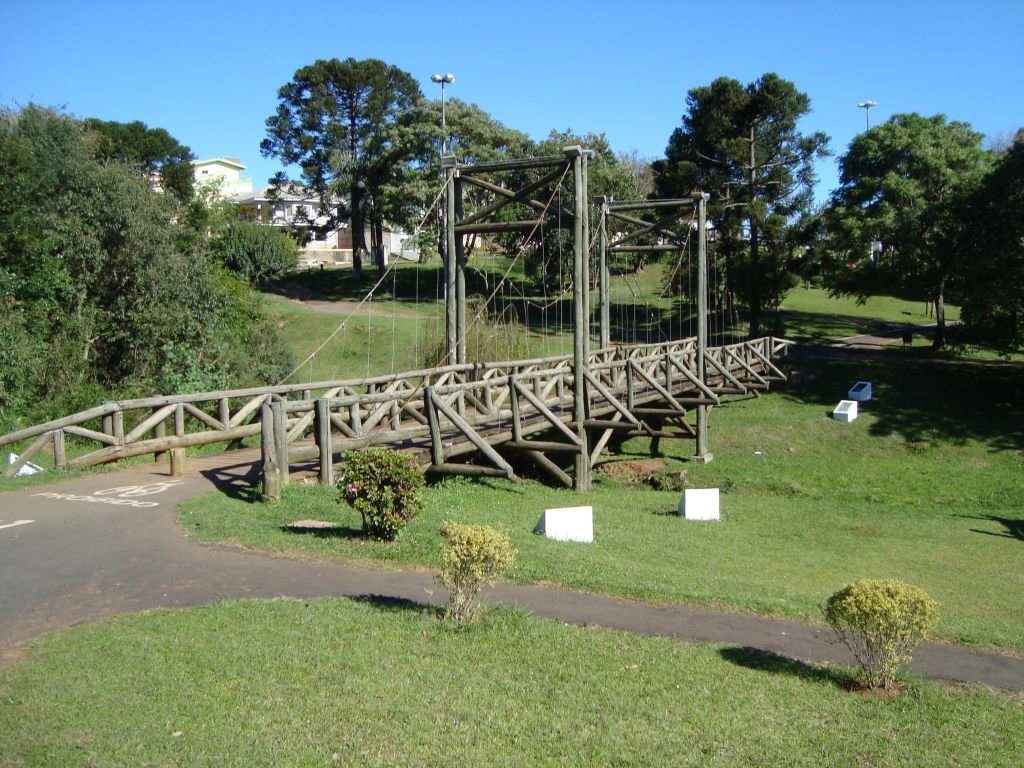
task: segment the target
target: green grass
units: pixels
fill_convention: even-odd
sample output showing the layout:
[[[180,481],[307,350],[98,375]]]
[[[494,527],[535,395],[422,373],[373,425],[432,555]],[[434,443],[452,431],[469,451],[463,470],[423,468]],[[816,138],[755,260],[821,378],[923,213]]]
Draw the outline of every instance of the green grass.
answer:
[[[926,326],[935,323],[934,317],[929,314],[929,308],[922,302],[915,302],[884,296],[869,297],[863,304],[853,297],[833,297],[824,289],[799,287],[788,292],[778,312],[766,318],[766,325],[771,326],[775,334],[798,342],[815,343],[858,335],[895,326],[916,325]],[[959,319],[959,307],[948,305],[945,310],[948,323]],[[927,346],[927,341],[917,339],[919,346]]]
[[[830,593],[858,577],[898,578],[922,587],[941,603],[940,638],[1024,651],[1024,569],[1019,568],[1024,545],[1024,414],[1016,394],[1024,383],[1024,368],[989,368],[933,363],[828,363],[802,367],[788,391],[731,402],[711,412],[710,443],[716,459],[706,466],[684,462],[693,442],[662,442],[667,470],[685,471],[688,486],[722,488],[723,521],[719,524],[689,524],[675,515],[680,493],[623,484],[600,474],[594,491],[582,495],[532,482],[445,480],[427,489],[425,510],[395,544],[367,543],[358,536],[359,517],[339,502],[333,489],[291,485],[278,505],[253,504],[213,494],[185,504],[181,523],[197,538],[307,557],[348,559],[390,567],[420,565],[437,568],[441,544],[437,531],[444,519],[489,524],[509,531],[520,556],[509,578],[523,582],[541,581],[653,602],[704,604],[820,622],[820,605]],[[590,546],[555,543],[531,533],[545,507],[592,504],[598,541]],[[876,399],[863,405],[861,418],[848,425],[832,420],[828,413],[857,379],[873,380]],[[284,525],[305,517],[335,521],[339,529],[329,536],[290,533]],[[647,441],[632,441],[612,461],[647,459]]]
[[[123,617],[50,635],[36,643],[28,659],[0,675],[0,766],[139,766],[144,765],[291,766],[610,765],[633,766],[1017,766],[1024,747],[1024,711],[1019,702],[978,687],[947,688],[913,679],[900,697],[888,701],[847,692],[848,673],[729,646],[686,646],[673,641],[538,620],[510,610],[492,611],[484,625],[455,627],[419,606],[319,600],[230,603],[178,612],[162,611]]]

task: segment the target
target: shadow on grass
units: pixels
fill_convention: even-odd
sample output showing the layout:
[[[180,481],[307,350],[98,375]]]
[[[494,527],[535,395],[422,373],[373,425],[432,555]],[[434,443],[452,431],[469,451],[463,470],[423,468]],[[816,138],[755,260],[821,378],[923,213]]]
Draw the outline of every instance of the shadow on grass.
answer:
[[[259,484],[260,476],[260,467],[258,462],[245,462],[201,471],[202,475],[214,485],[217,490],[230,498],[249,503],[256,503],[262,501],[262,492]]]
[[[443,617],[445,608],[414,600],[394,596],[373,594],[363,594],[351,598],[356,602],[364,603],[388,612],[407,612],[439,618]]]
[[[976,516],[960,515],[961,518],[995,522],[1003,526],[1006,530],[1002,532],[977,529],[968,529],[972,532],[992,536],[1016,539],[1020,541],[1024,541],[1024,519],[1015,519],[1000,517],[993,515],[982,515]]]
[[[876,416],[869,430],[876,436],[901,435],[909,444],[924,441],[958,444],[975,439],[995,451],[1024,449],[1024,402],[1018,395],[1024,387],[1024,365],[931,360],[925,359],[899,360],[857,359],[806,359],[795,364],[796,375],[784,391],[784,396],[803,403],[819,405],[830,414],[838,401],[846,398],[850,386],[861,380],[874,382],[874,398],[859,405],[861,411]]]
[[[290,523],[280,526],[280,530],[286,533],[311,536],[321,539],[343,539],[350,540],[364,538],[363,530],[346,526],[319,523],[318,521],[300,521],[294,523]]]
[[[803,343],[827,342],[833,339],[863,334],[883,336],[895,339],[901,338],[903,326],[899,324],[852,315],[837,315],[794,310],[781,310],[765,318],[766,333]]]
[[[751,647],[727,647],[719,650],[719,654],[724,660],[741,667],[776,674],[786,675],[808,681],[830,685],[843,690],[849,690],[856,685],[856,678],[848,671],[810,664],[784,656],[774,652]]]

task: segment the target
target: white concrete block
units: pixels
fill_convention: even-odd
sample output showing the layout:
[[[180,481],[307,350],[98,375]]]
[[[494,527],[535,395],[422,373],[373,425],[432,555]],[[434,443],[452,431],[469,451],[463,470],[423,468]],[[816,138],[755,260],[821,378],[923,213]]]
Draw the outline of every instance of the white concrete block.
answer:
[[[872,383],[867,381],[858,381],[848,392],[848,399],[860,402],[870,401],[872,398]]]
[[[841,400],[833,412],[833,418],[840,421],[847,422],[851,422],[858,417],[858,403],[854,400]]]
[[[716,521],[720,519],[720,496],[718,487],[708,489],[686,489],[680,501],[678,512],[680,516],[684,516],[688,520],[709,520]]]
[[[574,541],[590,543],[594,541],[593,516],[592,506],[575,507],[546,509],[537,524],[535,531],[544,535],[549,538],[562,541]]]
[[[27,462],[14,474],[17,476],[25,476],[44,471],[43,468],[31,462]],[[11,453],[8,454],[8,464],[10,465],[15,463],[19,459],[19,455]]]

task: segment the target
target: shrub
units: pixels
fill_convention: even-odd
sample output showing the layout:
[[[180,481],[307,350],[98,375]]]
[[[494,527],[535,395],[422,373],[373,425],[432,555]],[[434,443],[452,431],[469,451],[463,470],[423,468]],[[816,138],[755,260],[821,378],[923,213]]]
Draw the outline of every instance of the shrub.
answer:
[[[449,591],[449,599],[445,617],[459,621],[469,621],[476,613],[475,600],[484,584],[493,584],[496,577],[512,565],[516,555],[507,535],[487,526],[446,522],[440,530],[441,535],[449,542],[442,555],[442,567],[438,579]]]
[[[851,651],[861,669],[864,684],[870,688],[891,689],[900,666],[910,661],[912,652],[927,636],[938,620],[938,607],[936,602],[920,589],[896,580],[877,580],[863,579],[846,586],[828,598],[823,610],[825,619]]]
[[[241,274],[255,285],[265,278],[274,276],[295,267],[298,261],[299,249],[295,241],[285,233],[275,228],[243,221],[230,221],[226,227],[211,238],[209,249],[226,267]]]
[[[385,447],[344,453],[338,487],[345,501],[361,514],[363,533],[371,538],[388,541],[394,540],[409,521],[417,516],[422,507],[423,474],[412,457]]]

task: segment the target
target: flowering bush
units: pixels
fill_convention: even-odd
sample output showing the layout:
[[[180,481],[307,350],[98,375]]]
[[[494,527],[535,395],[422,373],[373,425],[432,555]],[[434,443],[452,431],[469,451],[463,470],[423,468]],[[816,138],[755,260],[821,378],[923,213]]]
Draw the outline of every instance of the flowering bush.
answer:
[[[870,688],[881,687],[888,690],[892,687],[899,667],[910,661],[912,652],[929,633],[938,620],[938,604],[920,589],[896,580],[879,580],[863,579],[846,586],[829,597],[824,607],[825,619],[851,651],[861,668],[864,684]]]
[[[457,621],[466,621],[472,619],[476,611],[475,600],[484,584],[493,584],[494,579],[513,564],[516,554],[507,535],[487,526],[446,522],[439,531],[449,542],[442,555],[442,566],[438,579],[449,591],[449,599],[446,616]]]
[[[351,451],[344,454],[337,484],[343,499],[361,515],[363,533],[371,538],[388,541],[394,540],[409,521],[417,516],[422,507],[423,474],[413,457],[385,448],[377,448],[358,451]]]

